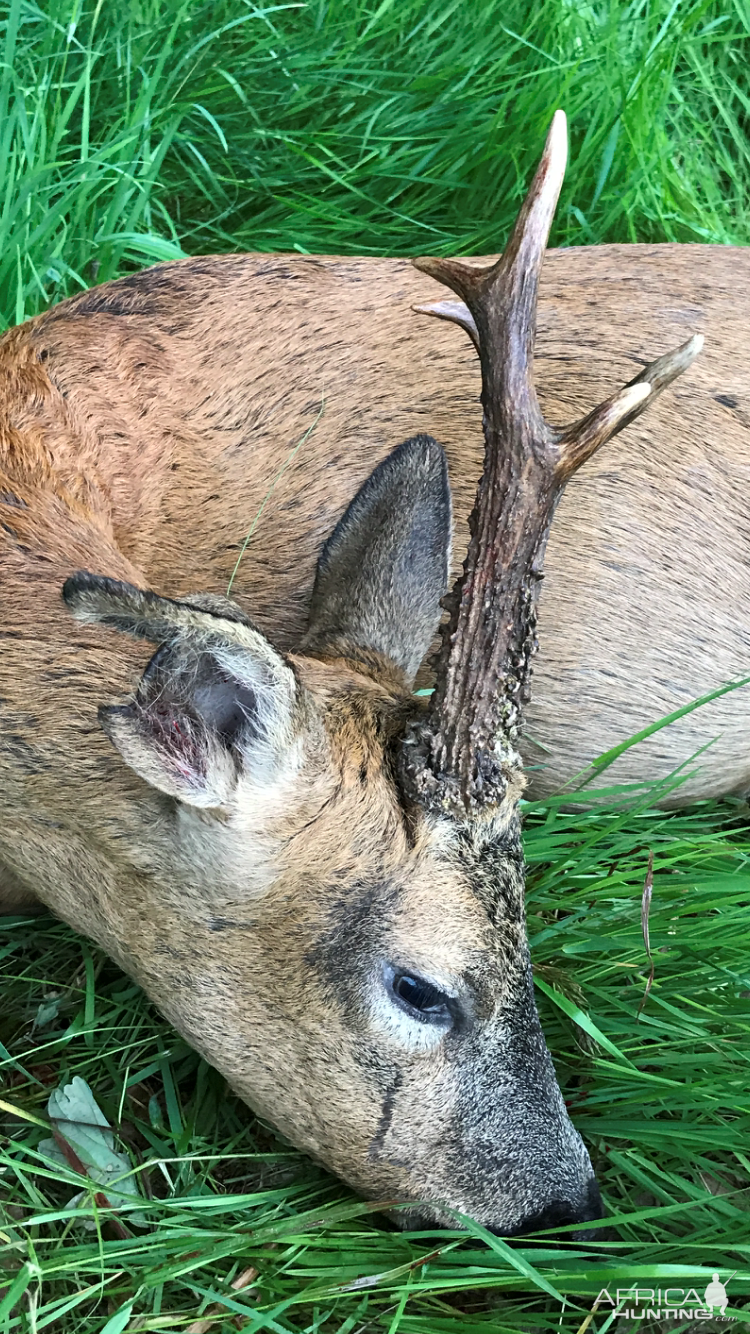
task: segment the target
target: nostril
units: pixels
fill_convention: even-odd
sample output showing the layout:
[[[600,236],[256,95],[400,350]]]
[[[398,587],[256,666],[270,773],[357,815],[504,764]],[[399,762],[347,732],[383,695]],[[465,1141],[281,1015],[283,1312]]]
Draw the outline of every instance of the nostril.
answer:
[[[604,1217],[604,1206],[596,1179],[592,1176],[587,1185],[586,1201],[583,1209],[578,1215],[576,1221],[594,1221]]]
[[[596,1179],[592,1177],[588,1182],[585,1206],[579,1215],[578,1221],[584,1222],[598,1220],[605,1216],[604,1206]],[[588,1229],[584,1228],[572,1233],[572,1239],[578,1242],[591,1241],[603,1241],[609,1238],[609,1229],[599,1228]]]
[[[579,1217],[569,1201],[554,1201],[541,1210],[526,1216],[508,1235],[516,1236],[568,1226],[579,1221]]]
[[[520,1236],[535,1232],[565,1227],[574,1224],[597,1220],[604,1216],[603,1204],[596,1180],[592,1177],[588,1182],[583,1200],[577,1206],[566,1200],[559,1200],[551,1202],[541,1210],[524,1218],[519,1225],[505,1235]],[[602,1235],[599,1228],[564,1234],[562,1240],[593,1240]]]

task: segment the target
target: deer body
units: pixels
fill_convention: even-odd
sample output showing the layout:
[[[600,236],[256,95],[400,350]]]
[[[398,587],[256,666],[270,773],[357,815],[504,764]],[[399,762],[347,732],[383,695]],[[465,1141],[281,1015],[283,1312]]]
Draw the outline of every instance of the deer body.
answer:
[[[595,1218],[599,1202],[586,1152],[567,1119],[534,1009],[525,932],[516,780],[481,819],[442,817],[403,796],[395,754],[412,711],[414,674],[436,631],[450,548],[450,514],[441,451],[417,432],[445,445],[455,514],[454,564],[460,564],[482,455],[479,363],[460,333],[411,313],[412,303],[433,297],[437,285],[403,261],[244,256],[180,261],[83,294],[7,335],[0,346],[0,568],[3,603],[0,664],[1,894],[8,909],[31,893],[106,949],[251,1104],[371,1198],[429,1199],[438,1221],[443,1200],[502,1230]],[[605,749],[679,705],[748,669],[750,441],[750,341],[736,296],[750,286],[750,254],[702,247],[605,247],[550,254],[540,294],[537,385],[547,418],[569,421],[693,331],[707,334],[705,359],[583,473],[562,502],[550,541],[527,751],[535,794],[550,791]],[[741,692],[693,715],[619,763],[617,780],[659,778],[720,732],[680,799],[750,784],[750,710]],[[266,501],[233,580],[234,605],[223,598],[245,537]],[[95,710],[127,692],[143,673],[134,702]]]
[[[411,304],[432,295],[436,285],[405,261],[243,256],[192,260],[156,268],[80,296],[5,337],[5,414],[29,413],[14,397],[18,362],[48,352],[37,373],[51,401],[34,409],[52,475],[73,481],[140,582],[178,596],[199,589],[225,591],[243,542],[280,468],[308,430],[312,429],[274,488],[241,560],[232,591],[277,646],[289,649],[303,633],[318,550],[355,491],[396,442],[424,429],[445,445],[455,514],[454,564],[461,564],[482,452],[477,355],[460,332],[412,313]],[[561,503],[550,541],[525,748],[532,796],[556,791],[602,752],[704,693],[747,673],[750,660],[750,604],[748,514],[750,487],[750,331],[738,293],[750,289],[750,255],[742,250],[698,246],[602,247],[549,253],[542,278],[535,377],[548,418],[561,421],[604,396],[616,380],[633,377],[651,355],[693,329],[706,334],[706,350],[694,370],[578,477]],[[704,707],[622,756],[606,780],[631,783],[663,778],[711,742],[675,802],[711,796],[750,787],[750,706],[741,692]],[[62,394],[67,419],[64,437],[58,425]],[[56,604],[45,627],[66,617]]]

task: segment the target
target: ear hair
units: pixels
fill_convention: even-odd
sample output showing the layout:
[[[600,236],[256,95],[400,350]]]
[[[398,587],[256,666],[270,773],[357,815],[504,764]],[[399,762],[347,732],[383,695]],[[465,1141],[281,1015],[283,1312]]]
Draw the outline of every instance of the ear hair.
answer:
[[[302,652],[325,655],[342,654],[359,649],[380,654],[400,668],[408,684],[413,680],[436,632],[441,616],[441,599],[447,589],[451,547],[451,500],[444,450],[432,437],[421,435],[407,441],[382,460],[357,493],[321,551],[311,600],[309,628],[300,645]]]
[[[217,595],[201,594],[182,600],[171,599],[121,581],[79,570],[65,581],[62,591],[64,601],[76,619],[85,623],[103,625],[155,643],[162,643],[182,632],[194,633],[212,629],[208,616],[241,625],[253,626],[235,602]]]
[[[80,572],[66,581],[63,598],[79,620],[112,628],[161,644],[146,668],[130,704],[99,708],[100,725],[129,765],[153,786],[193,806],[214,807],[227,803],[242,772],[255,783],[271,783],[294,740],[298,698],[297,683],[291,668],[235,604],[217,595],[201,594],[179,602],[107,577]]]

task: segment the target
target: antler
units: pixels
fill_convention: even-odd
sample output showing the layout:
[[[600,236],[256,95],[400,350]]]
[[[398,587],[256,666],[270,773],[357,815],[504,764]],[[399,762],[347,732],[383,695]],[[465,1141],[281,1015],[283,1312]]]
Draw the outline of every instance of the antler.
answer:
[[[544,419],[530,378],[539,274],[566,166],[567,138],[565,114],[558,110],[553,119],[542,158],[503,257],[491,267],[482,268],[449,259],[421,258],[414,264],[453,290],[460,299],[418,309],[459,323],[471,336],[480,354],[486,450],[484,468],[470,522],[471,541],[463,572],[445,603],[449,613],[436,663],[436,684],[429,712],[413,723],[405,739],[399,770],[407,795],[429,807],[463,817],[500,804],[507,795],[518,794],[521,760],[515,748],[524,704],[528,702],[532,655],[535,650],[536,603],[551,519],[567,480],[601,445],[638,416],[671,381],[691,364],[704,342],[698,336],[646,367],[640,375],[575,425],[555,430]]]

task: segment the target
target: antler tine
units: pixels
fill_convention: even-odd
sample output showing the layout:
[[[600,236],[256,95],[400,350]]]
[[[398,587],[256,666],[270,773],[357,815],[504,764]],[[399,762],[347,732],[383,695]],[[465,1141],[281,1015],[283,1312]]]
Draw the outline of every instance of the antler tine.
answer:
[[[415,265],[452,289],[461,300],[437,302],[423,308],[424,312],[459,323],[471,336],[480,354],[486,448],[484,468],[470,522],[471,540],[463,572],[445,604],[449,613],[436,663],[436,684],[429,713],[416,719],[406,735],[400,761],[401,780],[407,795],[425,806],[463,818],[506,804],[514,810],[522,785],[516,741],[528,697],[532,655],[535,651],[536,603],[551,518],[567,480],[595,450],[636,416],[695,358],[703,341],[696,338],[645,368],[636,379],[574,425],[559,431],[544,422],[532,384],[531,367],[539,273],[566,165],[567,141],[565,114],[556,112],[542,158],[503,257],[484,268],[449,259],[418,259]]]
[[[704,342],[703,335],[695,335],[677,348],[652,362],[633,380],[578,422],[562,431],[558,440],[561,456],[558,468],[565,481],[605,442],[637,418],[669,384],[689,367],[702,349]]]
[[[467,306],[462,302],[443,301],[414,306],[413,310],[417,313],[424,314],[458,324],[468,333],[477,351],[480,352],[479,334],[473,317]]]
[[[496,264],[488,268],[469,265],[457,260],[428,256],[414,259],[415,266],[450,288],[471,307],[472,298],[477,295],[500,274],[507,275],[514,265],[527,281],[538,279],[548,236],[565,174],[567,158],[567,125],[565,113],[559,109],[553,117],[542,157],[517,219],[513,232],[504,252]]]
[[[538,429],[544,427],[530,375],[535,329],[535,314],[539,277],[549,234],[564,177],[567,159],[567,123],[565,113],[559,109],[553,117],[540,163],[520,211],[513,232],[502,256],[493,266],[481,268],[450,259],[422,257],[414,261],[416,267],[452,289],[467,306],[478,335],[468,329],[479,351],[485,384],[484,407],[487,413],[489,398],[500,404],[511,394],[516,412],[522,409]],[[444,302],[434,313],[468,327],[460,307]]]

